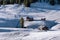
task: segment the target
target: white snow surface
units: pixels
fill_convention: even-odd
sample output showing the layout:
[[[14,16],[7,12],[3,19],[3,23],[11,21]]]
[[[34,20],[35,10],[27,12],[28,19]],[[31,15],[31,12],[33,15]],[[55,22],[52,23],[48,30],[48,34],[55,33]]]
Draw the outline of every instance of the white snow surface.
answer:
[[[5,28],[3,29],[9,30],[12,32],[0,32],[0,40],[60,40],[60,31],[53,30],[49,31],[41,31],[37,29],[27,29],[17,28],[19,29],[13,28],[7,28],[9,29]],[[13,29],[15,31],[12,31]],[[2,29],[4,28],[0,28]]]
[[[2,27],[0,27],[0,40],[60,40],[60,30],[59,29],[60,29],[60,6],[59,5],[51,6],[52,5],[46,4],[46,3],[33,3],[33,4],[31,4],[31,7],[29,8],[29,7],[24,7],[24,5],[18,5],[18,4],[14,4],[14,5],[5,5],[5,6],[1,5],[1,7],[0,7],[0,26],[2,26]],[[45,23],[43,22],[43,23],[40,21],[37,22],[37,21],[27,22],[25,21],[25,26],[31,26],[34,27],[32,25],[36,26],[35,25],[40,25],[40,24],[44,24],[45,25],[45,23],[46,23],[47,26],[49,26],[52,25],[53,23],[51,24],[50,21],[54,21],[54,22],[59,23],[53,26],[52,28],[49,30],[48,31],[45,31],[43,30],[42,31],[37,29],[32,29],[32,28],[13,28],[13,26],[16,27],[16,25],[18,21],[15,21],[17,19],[19,20],[21,16],[24,17],[25,20],[26,20],[26,18],[27,16],[33,17],[34,18],[34,20],[40,20],[41,18],[46,18],[46,20],[48,20],[49,22],[47,23],[46,22]],[[9,27],[12,26],[12,27]],[[4,27],[4,26],[6,26]],[[8,25],[8,26],[7,25]],[[7,27],[6,27],[7,26]]]

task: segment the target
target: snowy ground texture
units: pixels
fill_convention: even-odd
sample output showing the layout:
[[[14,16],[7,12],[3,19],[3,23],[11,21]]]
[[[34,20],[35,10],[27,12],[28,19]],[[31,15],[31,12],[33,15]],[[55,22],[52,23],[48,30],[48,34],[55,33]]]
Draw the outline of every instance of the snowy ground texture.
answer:
[[[48,4],[44,3],[37,3],[39,2],[31,4],[31,7],[29,8],[30,7],[26,8],[28,7],[24,7],[24,5],[20,5],[16,4],[12,5],[4,5],[6,6],[1,5],[0,10],[0,40],[60,40],[60,6],[58,5],[52,6]],[[34,18],[34,20],[39,20],[37,21],[33,21],[31,22],[25,21],[24,25],[25,24],[24,26],[27,27],[27,26],[29,27],[25,29],[23,28],[18,28],[19,25],[16,24],[18,23],[21,16],[25,18],[23,19],[26,20],[26,17],[29,16]],[[47,26],[48,28],[49,26],[49,30],[47,31],[42,30],[44,31],[42,31],[37,29],[41,24],[42,26],[42,24]],[[41,18],[46,18],[46,21],[40,21]],[[17,28],[16,29],[16,27],[17,27]],[[32,28],[33,28],[33,29],[32,30]]]

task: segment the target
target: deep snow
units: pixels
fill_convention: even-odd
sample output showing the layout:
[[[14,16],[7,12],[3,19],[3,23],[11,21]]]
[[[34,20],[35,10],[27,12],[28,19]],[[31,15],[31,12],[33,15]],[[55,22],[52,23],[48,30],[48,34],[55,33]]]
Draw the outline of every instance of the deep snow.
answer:
[[[0,8],[0,40],[59,40],[60,39],[60,26],[59,26],[60,25],[60,6],[59,5],[51,6],[51,5],[45,3],[39,3],[37,2],[37,3],[33,3],[33,4],[32,3],[30,8],[29,7],[27,8],[27,7],[24,7],[24,5],[18,5],[18,4],[14,4],[14,5],[5,5],[4,7],[2,4]],[[32,22],[25,21],[24,25],[25,24],[25,27],[27,27],[28,26],[29,27],[24,29],[24,28],[20,28],[20,27],[18,27],[19,25],[16,24],[19,22],[20,19],[20,17],[23,17],[24,18],[24,20],[26,20],[26,18],[27,16],[33,17],[34,18],[34,20],[39,20],[39,21],[32,21]],[[46,25],[47,27],[49,27],[49,30],[48,31],[44,31],[44,30],[41,31],[41,30],[39,30],[36,27],[38,27],[43,24],[43,25]],[[41,18],[46,18],[46,21],[40,21]],[[17,26],[18,28],[16,28]],[[35,28],[34,30],[33,28]]]

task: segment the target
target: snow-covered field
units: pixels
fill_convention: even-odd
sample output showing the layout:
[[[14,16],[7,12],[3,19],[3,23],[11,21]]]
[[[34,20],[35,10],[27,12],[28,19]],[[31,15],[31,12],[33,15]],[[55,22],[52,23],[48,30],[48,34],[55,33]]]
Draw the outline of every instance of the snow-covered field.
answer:
[[[4,5],[6,6],[1,5],[0,10],[0,40],[59,40],[60,38],[60,6],[58,5],[52,6],[48,4],[44,3],[37,3],[39,2],[35,3],[31,4],[31,5],[30,9],[29,7],[24,7],[24,5],[20,5],[16,4],[12,5]],[[28,27],[27,26],[29,27],[25,29],[26,28],[19,28],[18,26],[20,26],[16,24],[19,22],[19,21],[21,17],[23,17],[25,21],[27,16],[33,17],[34,19],[35,20],[39,20],[39,21],[32,21],[30,22],[26,21],[24,22],[24,26]],[[44,31],[42,31],[37,29],[41,24],[42,26],[42,24],[47,26],[48,28],[49,26],[49,30],[47,31],[42,30]],[[46,21],[40,21],[41,17],[42,18],[46,18]],[[18,28],[16,28],[17,26]],[[33,28],[34,28],[34,29],[33,30]]]
[[[0,32],[0,40],[60,40],[60,31],[59,30],[55,30],[45,31],[41,31],[37,29],[25,29],[19,28],[21,29],[17,28],[19,29],[13,28],[0,28],[6,31],[3,31],[5,32]],[[9,30],[7,31],[5,30]]]

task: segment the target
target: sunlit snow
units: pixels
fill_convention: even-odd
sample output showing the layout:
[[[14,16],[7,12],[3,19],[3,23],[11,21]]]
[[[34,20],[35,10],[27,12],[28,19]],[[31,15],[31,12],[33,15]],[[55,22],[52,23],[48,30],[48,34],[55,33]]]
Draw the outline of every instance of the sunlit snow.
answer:
[[[1,5],[0,10],[0,40],[59,40],[60,38],[60,6],[58,5],[52,6],[48,4],[44,3],[40,3],[36,2],[36,3],[31,4],[31,7],[25,7],[22,3],[22,5],[15,4],[11,5],[4,5],[6,6]],[[21,17],[23,17],[25,21],[24,24],[25,27],[28,27],[26,28],[22,28],[16,26],[20,26],[16,24],[20,22],[19,21]],[[50,28],[49,29],[49,30],[46,31],[42,30],[43,31],[39,30],[38,31],[38,27],[40,27],[40,25],[45,25]],[[35,18],[34,19],[34,20],[38,20],[40,21],[30,21],[32,22],[26,21],[26,17],[28,16]],[[40,22],[41,18],[46,18],[46,21],[41,21]],[[16,29],[16,27],[17,27],[17,28]]]

